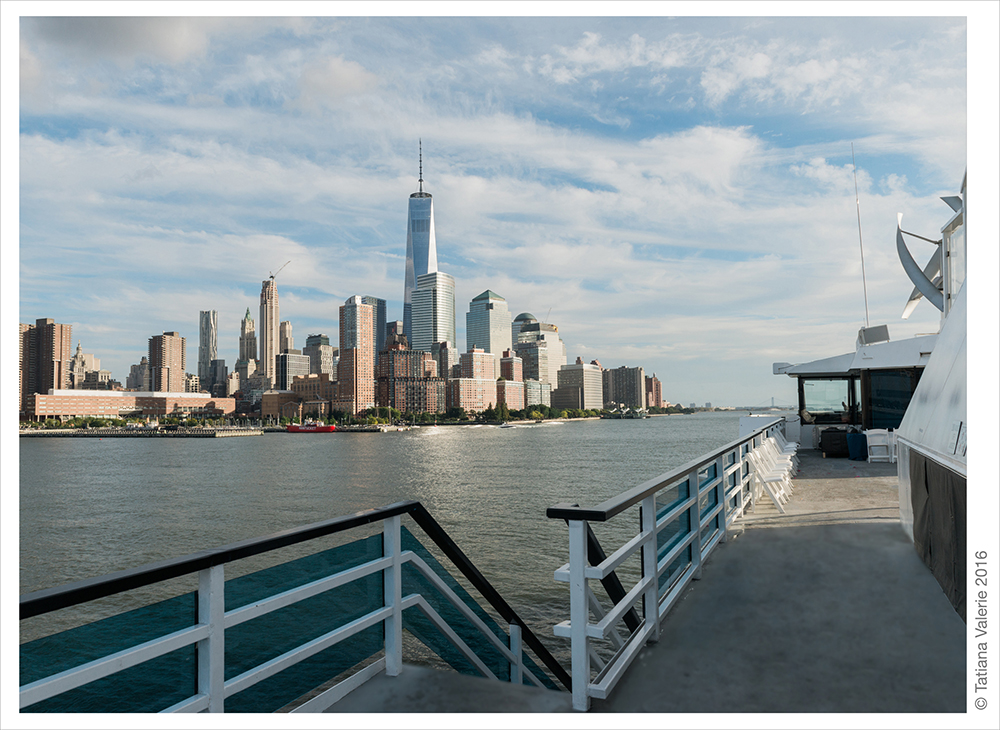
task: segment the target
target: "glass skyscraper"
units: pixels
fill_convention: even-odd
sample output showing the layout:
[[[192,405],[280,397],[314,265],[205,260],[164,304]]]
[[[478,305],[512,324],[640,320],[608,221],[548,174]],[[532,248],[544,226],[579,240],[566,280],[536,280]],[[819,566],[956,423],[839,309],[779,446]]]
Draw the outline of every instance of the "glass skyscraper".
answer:
[[[412,350],[431,351],[432,344],[438,342],[455,342],[455,283],[453,277],[443,272],[437,271],[417,277],[417,287],[413,293],[412,320],[412,337],[408,338]]]
[[[512,348],[511,334],[512,330],[510,314],[505,299],[491,290],[487,290],[473,299],[470,303],[469,311],[466,315],[466,351],[471,351],[473,347],[480,347],[488,353],[492,353],[494,362],[494,379],[500,377],[500,359],[504,351]]]
[[[417,279],[423,275],[437,271],[437,258],[432,196],[423,190],[422,165],[422,147],[421,145],[420,161],[419,190],[410,195],[408,209],[404,296],[404,333],[412,344],[412,295],[417,286]]]

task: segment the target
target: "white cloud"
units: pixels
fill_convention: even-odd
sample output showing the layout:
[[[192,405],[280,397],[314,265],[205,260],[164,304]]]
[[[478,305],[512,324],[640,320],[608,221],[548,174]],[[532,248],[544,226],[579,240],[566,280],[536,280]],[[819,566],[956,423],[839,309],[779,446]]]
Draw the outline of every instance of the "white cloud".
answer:
[[[303,69],[299,82],[301,93],[297,103],[308,108],[335,103],[343,98],[372,91],[379,85],[379,78],[358,63],[338,56],[318,59],[311,62]]]

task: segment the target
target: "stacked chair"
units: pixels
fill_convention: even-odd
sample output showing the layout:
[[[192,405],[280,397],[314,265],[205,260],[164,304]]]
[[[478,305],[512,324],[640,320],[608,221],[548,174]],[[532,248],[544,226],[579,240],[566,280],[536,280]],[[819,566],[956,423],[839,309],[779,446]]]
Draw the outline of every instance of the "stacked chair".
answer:
[[[748,452],[748,456],[753,468],[753,477],[755,484],[755,498],[761,491],[766,492],[781,514],[785,513],[784,505],[788,502],[792,493],[791,477],[793,472],[798,469],[797,444],[786,440],[777,431],[777,437],[767,437],[759,447]]]

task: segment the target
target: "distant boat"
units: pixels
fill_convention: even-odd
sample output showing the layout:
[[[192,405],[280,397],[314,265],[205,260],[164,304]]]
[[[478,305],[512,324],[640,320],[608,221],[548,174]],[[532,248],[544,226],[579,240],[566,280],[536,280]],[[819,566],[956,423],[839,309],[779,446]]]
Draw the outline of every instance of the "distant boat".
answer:
[[[329,433],[336,431],[336,426],[332,424],[322,424],[314,422],[307,422],[303,424],[289,424],[287,427],[287,432],[292,433]]]
[[[515,427],[511,424],[505,422],[500,425],[500,428],[513,428]]]

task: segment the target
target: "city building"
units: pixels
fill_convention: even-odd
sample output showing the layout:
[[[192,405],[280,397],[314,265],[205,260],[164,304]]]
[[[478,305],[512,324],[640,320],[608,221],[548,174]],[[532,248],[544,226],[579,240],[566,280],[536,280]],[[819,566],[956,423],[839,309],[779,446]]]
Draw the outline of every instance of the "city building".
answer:
[[[345,304],[340,307],[340,339],[338,373],[338,401],[342,407],[334,409],[348,411],[353,415],[375,406],[374,334],[374,306],[364,303],[362,297],[356,295],[346,300]]]
[[[511,349],[512,343],[512,327],[510,313],[505,299],[491,290],[486,290],[471,300],[466,317],[466,330],[467,352],[476,346],[494,355],[495,377],[500,377],[500,357],[504,351]]]
[[[191,373],[185,373],[184,393],[197,393],[202,392],[202,390],[199,376]]]
[[[512,330],[512,345],[517,343],[519,340],[518,336],[520,333],[522,327],[527,324],[537,323],[538,320],[531,313],[524,312],[516,316],[513,320],[511,328]]]
[[[334,365],[334,355],[339,351],[330,344],[329,337],[325,334],[309,334],[306,340],[306,345],[301,352],[310,358],[310,374],[326,374],[331,375],[333,380],[337,380]]]
[[[176,332],[164,332],[150,338],[148,344],[148,361],[150,372],[150,387],[153,392],[160,392],[181,393],[186,392],[186,340]]]
[[[624,365],[618,368],[602,370],[604,404],[611,408],[622,407],[636,409],[642,409],[646,407],[646,377],[642,367],[629,368]]]
[[[202,384],[211,383],[211,362],[218,357],[217,349],[218,331],[218,312],[214,310],[201,310],[199,317],[199,334],[198,367],[197,374]]]
[[[19,396],[19,412],[23,412],[26,395],[33,393],[48,393],[50,389],[69,389],[70,377],[72,326],[56,323],[51,318],[39,318],[34,325],[19,323],[19,375],[20,381]]]
[[[373,342],[374,352],[374,361],[377,365],[381,351],[385,349],[386,327],[386,300],[371,296],[362,296],[362,302],[373,307],[374,325],[374,338]]]
[[[497,382],[494,378],[493,355],[479,348],[474,348],[460,355],[460,377],[448,380],[448,407],[461,407],[468,413],[478,413],[497,404]]]
[[[646,407],[663,407],[662,390],[662,384],[655,375],[645,377],[646,403]]]
[[[405,264],[403,333],[412,344],[413,340],[412,317],[413,292],[419,287],[418,278],[429,273],[437,271],[437,257],[432,195],[423,190],[422,163],[422,141],[419,150],[420,173],[418,183],[418,191],[410,195],[408,204],[406,258]],[[440,338],[454,342],[454,336],[450,338]]]
[[[151,391],[149,367],[147,357],[143,356],[139,364],[135,364],[130,367],[130,372],[126,380],[126,389],[130,391]]]
[[[405,413],[440,413],[446,411],[446,380],[438,376],[437,365],[430,352],[403,349],[401,343],[397,343],[382,352],[377,368],[376,384],[377,388],[376,402],[378,406],[394,408]]]
[[[459,353],[457,348],[450,341],[434,342],[430,350],[432,357],[437,364],[437,373],[446,380],[452,378],[455,368],[459,367]]]
[[[279,351],[279,306],[278,293],[273,276],[262,282],[260,301],[260,331],[259,344],[260,350],[258,371],[273,384],[276,374],[276,357]]]
[[[525,387],[522,375],[522,360],[514,354],[512,349],[507,348],[502,354],[500,361],[500,378],[497,382],[497,394],[498,404],[504,403],[509,410],[522,410],[525,406]]]
[[[51,418],[66,420],[78,417],[118,418],[141,417],[217,417],[229,415],[235,412],[235,400],[231,398],[217,398],[205,393],[93,390],[54,389],[50,394],[31,394],[25,402],[27,420],[42,421]]]
[[[537,380],[524,380],[525,400],[525,406],[540,405],[551,406],[551,385]]]
[[[250,316],[250,311],[248,307],[244,318],[241,322],[241,331],[239,343],[239,356],[237,364],[256,360],[258,351],[254,320]]]
[[[228,395],[228,370],[224,359],[213,359],[210,364],[209,373],[209,378],[206,390],[213,395],[223,397]],[[203,387],[207,384],[203,383]]]
[[[455,281],[451,275],[438,271],[417,277],[417,288],[412,293],[412,326],[410,332],[406,333],[412,349],[430,352],[432,344],[436,342],[456,342],[455,311]]]
[[[294,348],[293,332],[292,323],[289,321],[282,321],[279,325],[279,353],[288,351]]]
[[[568,364],[561,367],[558,374],[558,386],[552,393],[552,407],[560,409],[576,408],[587,410],[599,410],[603,408],[603,380],[600,367],[593,363],[584,363],[579,356],[574,364]]]
[[[558,386],[558,374],[561,368],[567,361],[565,345],[558,334],[558,326],[537,321],[531,314],[523,313],[515,319],[521,323],[517,341],[513,345],[515,352],[524,362],[524,378],[546,382],[553,386]]]
[[[297,350],[291,349],[278,354],[276,358],[276,371],[275,382],[273,386],[274,390],[290,390],[294,378],[310,375],[311,359]]]
[[[100,361],[92,354],[87,354],[82,351],[82,343],[78,341],[77,349],[70,362],[70,389],[83,389],[88,373],[95,373],[100,371]]]

